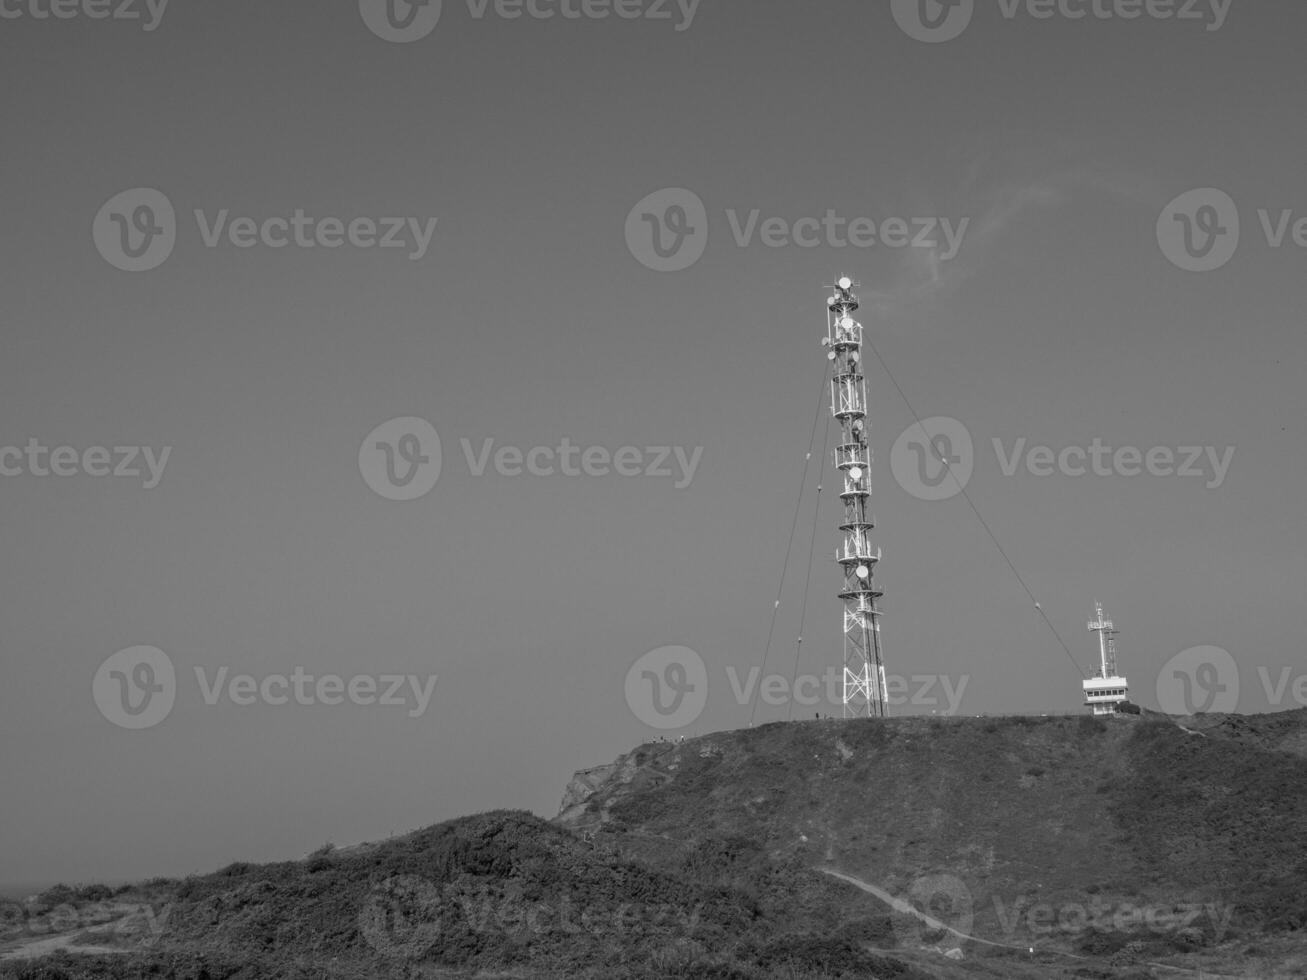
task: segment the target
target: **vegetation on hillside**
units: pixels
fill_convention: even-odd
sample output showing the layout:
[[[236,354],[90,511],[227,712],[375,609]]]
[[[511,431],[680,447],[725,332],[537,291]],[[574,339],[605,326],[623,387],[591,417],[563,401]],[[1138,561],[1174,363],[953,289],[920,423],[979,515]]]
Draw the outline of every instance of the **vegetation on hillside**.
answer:
[[[1130,776],[1111,786],[1114,815],[1123,840],[1129,843],[1142,869],[1152,880],[1213,889],[1230,901],[1245,928],[1279,932],[1307,928],[1307,760],[1287,753],[1247,748],[1234,742],[1194,736],[1167,723],[1153,723],[1138,727],[1126,747],[1130,765]]]
[[[1251,956],[1248,937],[1275,947],[1307,928],[1307,758],[1295,753],[1307,719],[1197,719],[1189,731],[1153,714],[1126,718],[903,718],[884,723],[823,721],[768,726],[678,743],[653,743],[625,756],[587,802],[568,806],[568,827],[506,810],[463,818],[380,843],[341,849],[326,845],[301,862],[231,865],[213,874],[125,889],[58,886],[39,898],[42,909],[146,898],[157,907],[159,931],[130,937],[142,947],[129,955],[57,955],[0,964],[3,980],[223,980],[512,977],[516,980],[811,980],[854,977],[893,980],[1147,976],[1142,961],[1180,955]],[[1017,931],[1007,948],[968,945],[965,965],[946,958],[958,939],[891,916],[879,900],[818,870],[836,867],[901,896],[925,876],[962,882],[977,936]],[[1156,911],[1182,899],[1234,910],[1229,929],[1114,927],[1111,920],[1026,937],[1042,904],[1059,917],[1059,901]],[[921,903],[945,922],[959,907],[936,896]]]
[[[774,865],[748,840],[710,839],[688,854],[679,873],[656,870],[580,841],[575,835],[526,813],[498,812],[452,821],[385,844],[356,857],[317,852],[307,861],[258,866],[241,864],[179,882],[163,935],[147,954],[133,957],[57,958],[0,968],[0,975],[27,980],[158,977],[224,980],[285,977],[321,967],[327,976],[410,977],[436,969],[469,975],[509,972],[521,977],[615,978],[694,976],[738,980],[774,977],[920,977],[901,963],[864,950],[865,931],[826,929],[839,910],[829,887],[807,868]]]

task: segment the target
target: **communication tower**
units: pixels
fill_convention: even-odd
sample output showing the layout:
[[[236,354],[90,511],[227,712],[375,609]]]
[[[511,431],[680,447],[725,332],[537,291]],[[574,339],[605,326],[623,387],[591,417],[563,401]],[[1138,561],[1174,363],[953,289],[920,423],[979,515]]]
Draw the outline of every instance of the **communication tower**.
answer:
[[[843,572],[843,585],[839,594],[843,604],[843,704],[845,717],[883,717],[888,714],[885,673],[881,644],[879,600],[883,594],[874,582],[873,572],[882,555],[879,547],[872,549],[869,536],[875,524],[868,511],[870,454],[867,442],[866,389],[861,363],[862,325],[851,316],[860,306],[849,277],[841,277],[827,301],[827,335],[822,342],[832,363],[832,414],[841,426],[842,438],[835,450],[835,464],[843,479],[842,499],[844,515],[840,528],[843,538],[835,557]]]

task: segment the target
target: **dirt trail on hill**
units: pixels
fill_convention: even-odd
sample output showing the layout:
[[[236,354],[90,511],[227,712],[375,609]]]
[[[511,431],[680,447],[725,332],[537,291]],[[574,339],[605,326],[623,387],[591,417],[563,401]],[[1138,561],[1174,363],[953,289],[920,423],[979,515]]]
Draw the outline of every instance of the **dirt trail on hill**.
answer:
[[[73,945],[73,941],[79,933],[66,933],[60,935],[33,940],[9,950],[0,953],[0,960],[34,959],[61,950],[87,955],[124,953],[131,951],[121,948],[95,946]]]
[[[972,941],[986,945],[1028,952],[1030,947],[999,943],[964,933],[935,919],[927,914],[917,909],[909,903],[870,883],[830,868],[818,868],[821,872],[849,883],[873,895],[897,911],[914,916],[931,928],[945,931],[958,938]],[[1085,957],[1074,957],[1081,960]]]
[[[874,896],[898,912],[912,915],[931,928],[945,931],[959,939],[968,940],[990,946],[1026,952],[1032,949],[1028,946],[1018,946],[996,942],[962,932],[922,912],[903,899],[897,898],[878,886],[831,868],[817,868],[823,873],[844,881]],[[1227,980],[1244,980],[1240,977],[1144,960],[1141,965],[1206,978],[1223,978]],[[1091,958],[1061,951],[1042,950],[1076,960],[1087,960]]]

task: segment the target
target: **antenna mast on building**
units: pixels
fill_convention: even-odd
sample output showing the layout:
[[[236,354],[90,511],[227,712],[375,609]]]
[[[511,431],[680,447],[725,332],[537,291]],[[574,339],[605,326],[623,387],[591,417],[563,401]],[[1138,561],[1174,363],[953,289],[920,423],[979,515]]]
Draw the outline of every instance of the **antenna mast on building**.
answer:
[[[872,574],[882,555],[878,546],[873,553],[869,535],[875,524],[868,512],[870,453],[867,442],[865,379],[861,367],[862,325],[850,316],[860,307],[849,277],[841,277],[828,301],[827,358],[833,362],[832,393],[832,414],[841,424],[842,440],[835,450],[835,463],[842,476],[843,540],[835,556],[843,571],[843,586],[840,593],[843,604],[843,701],[845,717],[883,717],[888,715],[885,676],[881,645],[879,600],[883,593],[875,586]]]
[[[1099,633],[1100,649],[1100,665],[1091,678],[1082,682],[1087,706],[1092,708],[1095,715],[1116,713],[1120,703],[1128,700],[1128,684],[1126,678],[1118,676],[1116,641],[1118,633],[1111,620],[1105,617],[1101,602],[1096,602],[1096,619],[1088,623],[1088,630]]]

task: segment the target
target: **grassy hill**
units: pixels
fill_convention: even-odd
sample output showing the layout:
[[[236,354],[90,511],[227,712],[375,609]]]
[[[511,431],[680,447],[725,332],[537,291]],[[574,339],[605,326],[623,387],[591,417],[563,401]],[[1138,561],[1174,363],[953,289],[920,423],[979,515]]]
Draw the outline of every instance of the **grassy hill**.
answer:
[[[957,980],[1044,980],[1212,975],[1274,979],[1307,976],[1307,760],[1298,751],[1307,711],[1279,717],[1186,719],[1183,727],[1157,716],[1122,718],[891,719],[885,722],[820,721],[771,725],[683,742],[654,742],[574,778],[553,823],[516,811],[466,817],[377,844],[319,851],[304,861],[231,866],[216,873],[137,889],[151,904],[150,929],[89,928],[71,940],[101,949],[95,957],[62,952],[33,961],[0,963],[0,977],[39,980],[157,977],[196,980],[260,980],[265,977],[638,978]],[[84,908],[104,897],[87,891],[50,896],[47,906]]]
[[[1186,730],[1163,716],[1016,718],[901,718],[883,724],[827,721],[772,725],[685,742],[648,744],[601,770],[578,774],[565,799],[559,823],[659,867],[674,867],[702,833],[735,835],[757,843],[770,858],[839,869],[902,896],[933,887],[968,914],[974,936],[1071,952],[1114,952],[1127,944],[1158,956],[1231,944],[1241,937],[1285,936],[1307,926],[1307,761],[1296,751],[1307,728],[1307,711],[1274,716],[1185,719]]]
[[[1247,746],[1288,753],[1307,758],[1307,707],[1294,710],[1260,715],[1210,714],[1183,719],[1183,727],[1211,737],[1239,743]]]
[[[732,878],[733,848],[710,842],[694,853],[693,867],[671,873],[629,860],[528,813],[498,812],[448,822],[396,840],[339,854],[324,850],[303,861],[258,866],[242,865],[175,883],[165,931],[138,954],[84,960],[67,957],[7,969],[25,980],[100,977],[176,976],[193,978],[487,976],[606,978],[687,975],[736,980],[773,975],[773,967],[792,977],[869,976],[918,980],[926,976],[862,948],[862,939],[888,933],[888,919],[854,921],[849,931],[829,928],[844,915],[833,897],[840,889],[806,867],[769,867],[769,882],[753,882],[770,893],[771,903]],[[801,911],[779,895],[799,896],[811,892]]]

